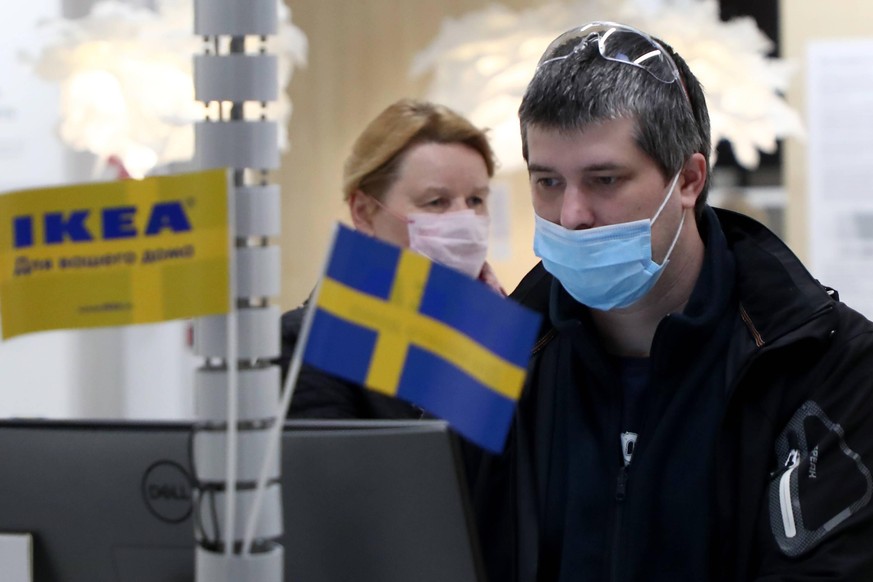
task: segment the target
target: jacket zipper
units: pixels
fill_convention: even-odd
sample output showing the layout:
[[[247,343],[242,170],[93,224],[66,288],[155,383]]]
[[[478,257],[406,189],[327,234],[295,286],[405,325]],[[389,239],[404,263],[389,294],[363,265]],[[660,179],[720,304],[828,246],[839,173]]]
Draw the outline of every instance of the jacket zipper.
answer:
[[[619,550],[621,543],[623,504],[626,497],[628,474],[628,465],[622,465],[618,471],[615,494],[616,506],[612,548],[611,549],[611,568],[610,581],[617,582],[618,578],[618,567],[620,558],[619,554]]]
[[[739,310],[741,318],[748,328],[754,339],[756,347],[760,348],[766,343],[760,334],[751,318],[748,314],[743,304],[739,303]]]
[[[785,463],[787,469],[782,475],[780,479],[779,490],[780,506],[786,539],[795,537],[797,532],[796,527],[791,496],[791,485],[790,481],[791,475],[800,463],[800,457],[798,449],[792,449],[789,453],[788,457]]]

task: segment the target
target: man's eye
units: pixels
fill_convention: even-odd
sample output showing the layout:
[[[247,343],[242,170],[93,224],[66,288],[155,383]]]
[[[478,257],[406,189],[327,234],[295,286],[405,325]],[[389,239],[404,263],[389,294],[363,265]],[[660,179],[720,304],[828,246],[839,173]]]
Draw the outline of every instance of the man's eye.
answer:
[[[618,183],[619,179],[617,176],[598,176],[593,179],[594,183],[600,186],[612,186]]]
[[[536,178],[536,184],[540,187],[548,189],[552,189],[556,188],[560,186],[561,182],[558,178],[549,177]]]

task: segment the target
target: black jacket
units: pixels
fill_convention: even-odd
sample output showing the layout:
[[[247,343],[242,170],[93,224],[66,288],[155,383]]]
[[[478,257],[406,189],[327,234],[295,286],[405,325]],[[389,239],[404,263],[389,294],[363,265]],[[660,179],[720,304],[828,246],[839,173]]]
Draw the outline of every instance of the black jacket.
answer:
[[[300,369],[288,416],[294,418],[337,419],[418,419],[423,417],[423,410],[404,401],[372,391],[304,364]],[[284,314],[281,319],[281,334],[282,346],[281,355],[278,362],[281,368],[283,386],[300,330],[305,309],[305,305]]]
[[[788,248],[763,226],[738,214],[707,209],[700,230],[707,247],[703,270],[685,312],[661,321],[651,350],[652,401],[630,468],[622,469],[616,417],[620,403],[608,357],[599,346],[584,310],[538,265],[511,296],[549,316],[532,359],[529,376],[505,454],[483,457],[471,481],[489,582],[610,581],[680,581],[873,580],[873,478],[873,326],[814,280]]]

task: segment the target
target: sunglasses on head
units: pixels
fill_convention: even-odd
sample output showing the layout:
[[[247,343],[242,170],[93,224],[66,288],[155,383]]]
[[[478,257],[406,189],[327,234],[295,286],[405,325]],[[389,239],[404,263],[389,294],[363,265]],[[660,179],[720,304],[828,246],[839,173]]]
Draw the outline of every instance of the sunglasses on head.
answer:
[[[662,45],[645,33],[632,27],[618,23],[597,21],[580,27],[571,29],[559,36],[551,42],[538,62],[537,69],[554,62],[561,61],[586,48],[591,42],[596,42],[601,58],[641,68],[663,83],[678,82],[689,104],[690,99],[677,66],[673,59]]]

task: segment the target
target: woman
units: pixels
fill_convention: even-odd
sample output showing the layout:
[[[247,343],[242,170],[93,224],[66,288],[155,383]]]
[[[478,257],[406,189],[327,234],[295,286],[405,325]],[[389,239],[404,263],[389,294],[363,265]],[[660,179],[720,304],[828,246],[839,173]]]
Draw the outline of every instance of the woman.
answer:
[[[506,295],[485,260],[487,250],[489,181],[494,172],[495,160],[485,133],[446,107],[426,102],[404,99],[389,106],[366,127],[355,143],[344,167],[343,190],[355,229],[378,239],[420,252],[435,261],[479,279],[497,292]],[[424,413],[410,403],[373,392],[305,365],[300,370],[289,416],[316,418],[378,418],[397,419],[420,418]],[[282,371],[284,379],[300,329],[305,305],[285,314],[282,319]]]

